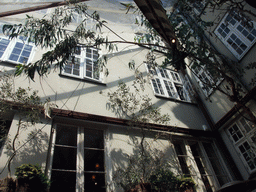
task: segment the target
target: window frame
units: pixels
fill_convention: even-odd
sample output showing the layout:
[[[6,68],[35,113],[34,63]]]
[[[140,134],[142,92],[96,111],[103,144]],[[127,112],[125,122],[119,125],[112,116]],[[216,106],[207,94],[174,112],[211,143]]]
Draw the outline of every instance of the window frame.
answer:
[[[214,89],[213,88],[209,88],[209,90],[206,89],[207,86],[205,86],[201,79],[199,77],[203,75],[204,75],[204,79],[207,79],[208,82],[214,85],[219,86],[223,80],[224,79],[217,79],[217,82],[215,83],[212,76],[211,75],[207,70],[206,68],[205,70],[205,66],[201,66],[193,68],[194,63],[193,62],[189,65],[191,66],[191,70],[193,71],[193,75],[195,78],[202,91],[206,97],[209,97],[214,91]]]
[[[155,96],[163,97],[178,100],[185,102],[191,102],[191,98],[190,94],[186,88],[185,85],[187,86],[191,83],[183,82],[185,81],[182,77],[178,72],[167,69],[165,69],[158,67],[150,67],[147,63],[146,65],[145,63],[147,72],[151,77],[151,83]],[[182,88],[182,90],[179,94],[179,88]]]
[[[256,40],[256,34],[252,35],[253,36],[255,37],[253,41],[249,42],[251,41],[245,36],[244,36],[242,32],[237,29],[240,26],[242,26],[244,31],[245,28],[247,31],[247,33],[249,29],[242,25],[242,21],[241,20],[239,21],[236,19],[231,15],[231,18],[228,22],[228,16],[230,16],[231,12],[227,12],[216,28],[214,32],[215,34],[229,50],[238,60],[241,60],[254,44],[255,44]],[[239,49],[243,52],[240,54],[238,53],[230,43],[228,43],[229,40],[233,42],[237,47],[237,49],[240,48],[237,42],[241,41],[240,44],[241,45],[243,44],[248,47],[244,49],[245,50]],[[219,32],[219,28],[220,29],[223,24],[229,32],[225,32],[225,37]],[[250,21],[253,22],[254,27],[250,30],[253,31],[253,29],[255,34],[256,32],[256,22],[254,21]],[[234,35],[236,36],[236,39],[232,39],[231,36]],[[229,21],[233,21],[234,19],[235,23],[234,25]],[[234,15],[237,15],[237,13],[233,11]],[[224,28],[222,31],[223,34],[224,30]],[[249,34],[252,34],[250,31]]]
[[[1,34],[0,35],[0,42],[1,40],[5,40],[9,41],[8,45],[7,46],[3,52],[3,53],[0,58],[1,61],[4,61],[9,62],[15,64],[27,64],[31,62],[32,61],[35,54],[36,47],[35,47],[34,43],[30,42],[28,42],[28,38],[21,36],[15,37],[17,38],[9,39],[8,37]],[[10,58],[13,53],[14,49],[18,50],[16,46],[18,43],[23,45],[19,54],[14,54],[17,55],[18,55],[18,57],[17,61],[10,59]],[[31,51],[30,49],[28,57],[27,56],[23,56],[23,57],[28,58],[27,61],[26,63],[22,63],[18,61],[21,57],[22,56],[21,54],[27,51],[28,53],[28,50],[24,50],[26,46],[31,46]],[[21,38],[25,38],[25,41],[21,39]],[[1,24],[0,26],[1,28]],[[20,49],[19,47],[18,49]]]
[[[245,118],[241,117],[234,123],[226,129],[226,132],[229,137],[231,142],[232,142],[235,149],[241,160],[246,168],[248,169],[249,173],[251,173],[255,171],[256,169],[256,161],[255,163],[256,157],[256,148],[255,150],[256,145],[253,143],[253,139],[251,138],[255,137],[256,133],[256,130],[252,128],[251,130],[247,131],[244,125],[241,121],[242,120],[244,120],[247,126],[250,126],[254,127],[255,125],[247,120]],[[253,156],[252,158],[248,159],[245,158],[244,154],[246,154],[241,151],[240,147],[246,143],[248,143],[248,144],[250,148],[248,149],[252,152]],[[235,126],[236,126],[240,132],[242,136],[237,140],[234,139],[233,136],[229,130],[234,127]],[[249,164],[249,162],[253,162],[253,164],[254,168],[252,169]]]
[[[69,61],[72,66],[71,68],[71,71],[70,73],[65,71],[66,69],[67,64],[64,65],[62,70],[61,71],[61,75],[67,76],[79,79],[85,79],[93,81],[102,83],[103,81],[103,73],[99,68],[98,77],[94,77],[94,72],[97,60],[100,58],[101,52],[99,49],[93,48],[91,47],[87,48],[79,47],[80,51],[76,51],[67,62],[69,65]],[[79,65],[80,63],[79,70],[79,75],[76,75],[72,73],[73,70],[74,72],[74,62],[77,58],[78,59],[80,60]],[[92,63],[91,72],[91,77],[89,76],[87,76],[86,72],[89,67],[88,63],[86,63],[87,61]],[[97,59],[93,59],[95,58],[92,56],[96,55],[92,53],[96,51],[97,51]],[[87,50],[90,49],[91,51],[91,57],[87,54]],[[77,53],[80,52],[79,54]],[[73,61],[70,60],[72,59]]]
[[[84,191],[84,187],[85,187],[84,183],[85,176],[83,175],[87,172],[88,173],[98,172],[96,173],[104,174],[105,190],[106,192],[107,190],[107,181],[106,162],[107,164],[106,157],[107,152],[106,147],[107,146],[106,139],[106,130],[102,129],[98,129],[82,127],[83,126],[70,125],[68,124],[69,127],[76,128],[77,132],[76,134],[77,136],[77,142],[76,149],[77,147],[76,156],[76,187],[75,185],[76,192],[79,191]],[[85,157],[84,155],[84,151],[87,147],[84,146],[84,142],[85,136],[84,138],[85,133],[84,129],[93,130],[97,130],[102,132],[103,146],[102,150],[104,151],[103,157],[104,171],[85,171],[84,168],[84,162]],[[56,141],[57,133],[57,126],[67,126],[67,124],[56,123],[52,128],[52,135],[51,145],[49,149],[50,156],[49,160],[48,173],[48,177],[51,181],[51,177],[53,168],[52,169],[53,164],[54,150]]]

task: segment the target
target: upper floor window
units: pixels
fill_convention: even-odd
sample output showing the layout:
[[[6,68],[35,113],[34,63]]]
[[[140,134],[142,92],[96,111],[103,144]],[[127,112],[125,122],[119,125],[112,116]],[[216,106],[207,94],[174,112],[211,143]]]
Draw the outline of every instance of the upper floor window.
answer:
[[[195,12],[196,14],[200,14],[204,9],[206,5],[206,1],[204,0],[200,1],[195,1],[193,4],[194,9],[195,7]]]
[[[226,14],[226,15],[220,23],[218,27],[216,28],[215,33],[220,39],[234,55],[239,60],[245,55],[255,42],[256,40],[256,31],[255,22],[244,19],[243,15],[239,14],[234,11],[229,12],[231,13]]]
[[[233,142],[236,149],[241,156],[243,161],[249,167],[250,171],[252,171],[256,170],[256,155],[255,144],[256,138],[255,125],[251,122],[245,119],[246,118],[241,118],[234,124],[229,128],[228,127],[227,131]]]
[[[33,43],[29,42],[28,43],[28,38],[22,36],[18,36],[18,37],[11,40],[7,37],[2,35],[2,31],[0,31],[0,41],[0,59],[4,61],[8,61],[16,63],[28,64],[31,60],[33,56],[35,47]],[[2,29],[2,25],[0,25],[1,30]]]
[[[85,48],[77,47],[73,56],[71,56],[64,67],[62,74],[79,78],[86,78],[95,80],[100,81],[102,80],[102,75],[100,72],[97,61],[99,57],[99,54],[97,49],[93,48]]]
[[[160,68],[151,67],[147,65],[146,64],[148,72],[152,75],[152,80],[151,78],[153,88],[155,95],[162,96],[169,98],[173,98],[179,100],[187,101],[191,101],[188,91],[185,87],[183,81],[184,81],[181,77],[177,72],[166,69]]]
[[[192,69],[195,77],[199,85],[202,89],[202,90],[205,95],[205,96],[209,96],[213,91],[213,86],[220,84],[221,80],[220,79],[214,80],[214,79],[210,73],[207,70],[205,66],[197,66],[193,63],[191,66]]]

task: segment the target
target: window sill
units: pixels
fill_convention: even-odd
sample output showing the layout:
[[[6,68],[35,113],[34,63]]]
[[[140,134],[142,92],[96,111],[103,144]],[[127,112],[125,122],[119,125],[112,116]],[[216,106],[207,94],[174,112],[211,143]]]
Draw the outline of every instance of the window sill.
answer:
[[[86,82],[93,83],[106,86],[107,84],[102,82],[102,81],[92,79],[84,77],[85,78],[77,77],[65,74],[59,74],[60,77],[69,79],[78,80]]]
[[[193,105],[197,105],[197,104],[191,101],[187,101],[173,98],[160,95],[156,94],[155,93],[155,97],[159,98],[160,99],[165,99],[165,100],[177,102],[190,104]]]

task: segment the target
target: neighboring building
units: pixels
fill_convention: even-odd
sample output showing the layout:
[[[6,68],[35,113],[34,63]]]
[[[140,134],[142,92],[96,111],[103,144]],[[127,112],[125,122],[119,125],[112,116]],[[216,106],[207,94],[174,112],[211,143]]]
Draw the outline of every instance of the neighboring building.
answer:
[[[242,117],[243,111],[237,112],[234,104],[214,90],[201,89],[195,78],[191,77],[193,81],[193,86],[197,86],[202,102],[198,103],[198,99],[194,99],[194,92],[187,76],[172,69],[151,68],[143,63],[149,50],[136,45],[118,44],[118,50],[110,53],[102,47],[82,49],[78,48],[75,54],[61,72],[54,70],[44,78],[35,77],[35,82],[29,81],[25,76],[20,76],[15,79],[15,87],[29,87],[39,91],[38,93],[43,100],[50,98],[58,107],[52,109],[51,118],[42,116],[41,122],[30,128],[20,133],[17,144],[17,148],[27,141],[29,142],[21,148],[13,161],[11,168],[13,174],[16,167],[24,163],[31,163],[41,165],[52,182],[50,191],[123,191],[113,185],[113,176],[116,169],[127,164],[128,156],[136,152],[137,143],[141,136],[140,129],[134,129],[129,127],[129,120],[110,108],[107,93],[115,91],[120,80],[131,86],[134,79],[134,71],[129,69],[128,63],[133,60],[142,73],[151,77],[150,84],[146,84],[144,94],[148,94],[154,104],[160,107],[162,114],[168,113],[171,119],[167,126],[152,124],[153,128],[146,136],[145,140],[152,148],[163,151],[169,160],[175,174],[180,175],[191,176],[196,183],[197,191],[216,191],[224,185],[237,180],[249,180],[256,169],[254,148],[252,143],[255,142],[254,125]],[[240,59],[242,65],[255,60],[253,56],[255,49],[255,29],[250,29],[250,34],[237,41],[238,33],[243,33],[237,20],[235,30],[229,25],[228,30],[221,25],[226,18],[231,22],[230,17],[221,12],[220,23],[213,29],[219,40],[211,39],[217,49],[233,59]],[[27,63],[35,61],[46,51],[27,42],[24,37],[19,37],[13,41],[0,34],[0,71],[13,71],[18,63]],[[135,23],[135,15],[131,13],[125,14],[120,5],[98,0],[89,2],[89,11],[95,10],[99,12],[101,17],[108,22],[110,28],[128,41],[134,41],[134,34],[142,31]],[[255,88],[249,86],[249,77],[245,76],[244,83],[249,88],[245,100],[250,108],[255,114]],[[108,59],[107,67],[109,71],[109,76],[97,72],[97,64],[93,62],[103,55],[107,55]],[[16,132],[19,115],[14,112],[9,132],[9,138],[13,138]],[[2,146],[0,157],[0,171],[3,170],[8,160],[8,150]],[[11,23],[20,22],[25,14],[1,18],[0,23]],[[118,40],[120,39],[108,30],[104,28],[102,32],[107,35],[109,40]],[[29,141],[28,136],[31,131],[39,133],[34,140]],[[211,81],[210,75],[205,71],[199,71],[200,75]],[[157,53],[157,63],[163,61],[164,57],[161,53]],[[45,12],[33,12],[34,16],[41,17]],[[1,179],[7,176],[6,168],[0,177]],[[82,18],[77,15],[72,26]],[[91,20],[87,27],[94,28]],[[235,49],[234,42],[238,43],[240,47]],[[227,30],[234,31],[235,38]],[[53,11],[48,8],[47,13]],[[223,36],[223,31],[228,34]]]

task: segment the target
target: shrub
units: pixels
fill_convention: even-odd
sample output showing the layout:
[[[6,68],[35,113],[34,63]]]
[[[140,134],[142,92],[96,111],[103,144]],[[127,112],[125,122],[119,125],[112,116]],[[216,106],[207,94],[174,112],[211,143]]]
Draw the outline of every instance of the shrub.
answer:
[[[28,164],[24,164],[17,168],[16,169],[15,175],[16,175],[19,188],[25,190],[23,191],[32,192],[36,192],[34,191],[41,192],[45,192],[48,190],[50,183],[48,179],[44,174],[41,169],[42,168],[37,165]]]

